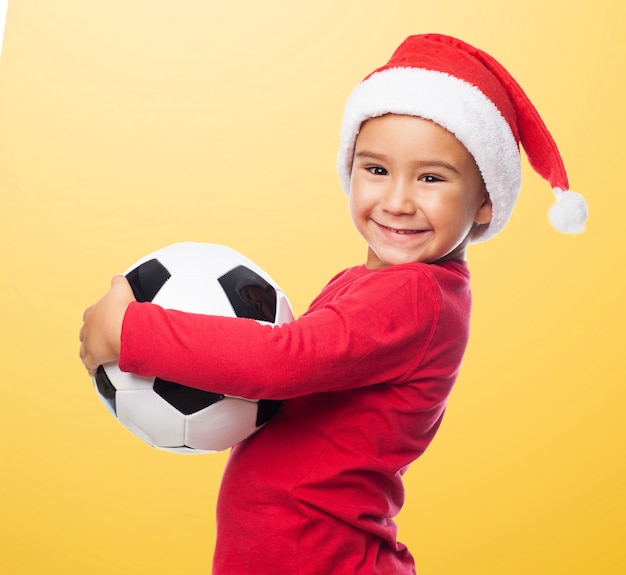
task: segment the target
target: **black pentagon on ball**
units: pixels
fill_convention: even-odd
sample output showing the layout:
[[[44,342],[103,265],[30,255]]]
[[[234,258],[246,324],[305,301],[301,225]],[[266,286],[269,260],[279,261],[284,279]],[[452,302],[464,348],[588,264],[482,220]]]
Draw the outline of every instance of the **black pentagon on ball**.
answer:
[[[153,387],[154,391],[172,406],[185,415],[190,415],[199,411],[225,398],[224,395],[184,386],[180,384],[158,378],[156,378]]]
[[[115,397],[116,393],[116,389],[113,385],[105,371],[103,366],[98,366],[95,378],[95,382],[96,386],[103,400],[105,400],[115,414],[117,414]]]
[[[279,409],[283,401],[273,400],[259,400],[257,405],[258,407],[256,422],[256,428],[266,424],[276,413]]]
[[[151,259],[141,264],[127,273],[126,277],[130,285],[136,300],[139,302],[152,302],[155,297],[165,284],[171,277],[170,273],[161,262],[156,259]]]
[[[257,273],[240,264],[222,276],[218,280],[229,300],[237,317],[246,318],[269,322],[275,322],[277,298],[275,289]]]

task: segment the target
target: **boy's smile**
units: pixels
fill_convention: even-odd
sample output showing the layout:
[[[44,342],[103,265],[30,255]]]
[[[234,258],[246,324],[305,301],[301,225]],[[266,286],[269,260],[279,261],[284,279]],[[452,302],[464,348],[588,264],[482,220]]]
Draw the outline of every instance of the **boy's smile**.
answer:
[[[462,259],[474,225],[488,223],[491,218],[491,205],[482,178],[473,158],[465,148],[451,133],[433,122],[418,117],[389,114],[365,121],[357,138],[351,177],[350,209],[354,225],[369,245],[367,267],[376,268],[411,262],[431,263],[445,259]]]

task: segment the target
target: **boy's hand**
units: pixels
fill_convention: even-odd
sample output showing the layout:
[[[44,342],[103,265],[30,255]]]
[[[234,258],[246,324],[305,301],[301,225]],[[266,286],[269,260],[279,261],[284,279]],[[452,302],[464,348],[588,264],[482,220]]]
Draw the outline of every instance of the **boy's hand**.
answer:
[[[94,376],[99,366],[105,363],[116,361],[119,357],[122,321],[128,305],[135,300],[131,287],[124,276],[119,275],[113,277],[110,290],[97,302],[85,310],[83,317],[83,325],[80,331],[80,357],[90,375]]]

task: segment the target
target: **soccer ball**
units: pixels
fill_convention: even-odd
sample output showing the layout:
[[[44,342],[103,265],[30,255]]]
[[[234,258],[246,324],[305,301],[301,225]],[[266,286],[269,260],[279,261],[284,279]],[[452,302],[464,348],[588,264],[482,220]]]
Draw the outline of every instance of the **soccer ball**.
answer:
[[[267,423],[281,405],[279,401],[236,398],[192,388],[158,378],[147,378],[120,371],[116,363],[108,363],[98,368],[94,383],[98,395],[113,416],[128,430],[154,447],[180,453],[200,453],[220,451],[229,448],[250,436]],[[136,262],[125,274],[138,301],[155,303],[164,308],[193,313],[250,318],[266,324],[278,325],[293,320],[293,314],[287,297],[265,271],[235,250],[222,245],[198,243],[178,243],[154,252]]]

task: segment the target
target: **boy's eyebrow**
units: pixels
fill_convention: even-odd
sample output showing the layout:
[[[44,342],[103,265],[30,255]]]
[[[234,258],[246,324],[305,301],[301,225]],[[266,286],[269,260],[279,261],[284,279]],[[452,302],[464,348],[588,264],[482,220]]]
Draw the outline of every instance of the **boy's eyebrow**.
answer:
[[[443,168],[460,175],[460,171],[453,165],[442,160],[424,160],[422,161],[416,161],[415,164],[421,167]],[[381,161],[388,159],[384,154],[380,154],[369,150],[361,150],[355,153],[355,158],[368,158]]]
[[[355,158],[369,158],[379,160],[385,160],[386,156],[385,155],[366,150],[360,150],[355,153]]]

